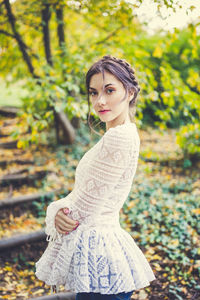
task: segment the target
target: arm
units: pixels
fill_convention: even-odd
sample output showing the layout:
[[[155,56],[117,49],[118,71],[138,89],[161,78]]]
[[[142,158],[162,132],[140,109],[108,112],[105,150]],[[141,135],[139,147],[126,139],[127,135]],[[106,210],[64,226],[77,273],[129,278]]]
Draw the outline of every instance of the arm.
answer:
[[[55,217],[60,208],[66,207],[70,207],[70,202],[72,201],[73,197],[73,191],[66,196],[66,197],[59,199],[61,200],[54,201],[49,204],[47,208],[46,213],[45,224],[46,222],[45,232],[47,235],[46,241],[53,241],[57,239],[58,238],[59,240],[61,236],[59,232],[56,230],[55,225]]]

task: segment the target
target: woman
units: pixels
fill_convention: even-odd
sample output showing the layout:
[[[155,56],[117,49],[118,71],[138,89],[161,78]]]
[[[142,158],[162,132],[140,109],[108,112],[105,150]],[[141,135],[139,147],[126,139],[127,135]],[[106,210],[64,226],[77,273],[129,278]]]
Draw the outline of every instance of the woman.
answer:
[[[140,141],[135,123],[131,122],[131,110],[135,108],[137,95],[140,89],[133,70],[126,61],[110,56],[105,56],[90,68],[86,75],[86,84],[88,95],[88,104],[92,106],[102,122],[106,122],[106,131],[102,138],[89,151],[84,154],[77,167],[75,177],[75,183],[73,191],[64,198],[51,203],[47,208],[45,232],[48,236],[49,245],[40,259],[36,264],[36,276],[47,284],[55,286],[57,291],[60,284],[64,285],[66,289],[75,292],[77,300],[88,299],[130,299],[133,291],[148,286],[152,280],[156,279],[152,270],[144,255],[131,236],[119,224],[119,212],[127,198],[130,191],[137,166],[139,153]]]

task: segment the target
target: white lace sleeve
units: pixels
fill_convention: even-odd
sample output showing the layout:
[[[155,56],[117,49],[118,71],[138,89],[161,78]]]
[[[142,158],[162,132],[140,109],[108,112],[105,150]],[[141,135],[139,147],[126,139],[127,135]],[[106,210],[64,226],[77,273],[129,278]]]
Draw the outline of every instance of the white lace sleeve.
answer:
[[[62,208],[70,206],[70,201],[72,200],[73,196],[73,191],[67,195],[67,196],[56,201],[54,201],[48,205],[46,212],[46,216],[45,221],[46,225],[45,230],[45,234],[46,232],[47,236],[46,240],[49,241],[53,241],[57,239],[60,240],[61,236],[61,234],[56,230],[55,225],[55,217],[58,211]]]
[[[71,207],[73,218],[82,222],[87,218],[94,220],[101,214],[104,214],[105,205],[110,211],[114,210],[110,201],[110,196],[118,192],[116,186],[121,183],[122,185],[121,189],[125,188],[125,194],[126,192],[126,181],[130,178],[130,174],[134,174],[136,170],[140,144],[136,129],[127,131],[126,127],[116,126],[118,127],[111,128],[105,133],[99,145],[96,146],[90,157],[88,156],[83,157],[79,163],[76,170],[75,188],[68,196],[57,201],[52,202],[47,208],[46,217],[46,227],[45,231],[48,236],[47,241],[61,240],[62,234],[58,233],[55,227],[55,218],[56,214],[60,208],[66,207],[70,208],[71,203]]]

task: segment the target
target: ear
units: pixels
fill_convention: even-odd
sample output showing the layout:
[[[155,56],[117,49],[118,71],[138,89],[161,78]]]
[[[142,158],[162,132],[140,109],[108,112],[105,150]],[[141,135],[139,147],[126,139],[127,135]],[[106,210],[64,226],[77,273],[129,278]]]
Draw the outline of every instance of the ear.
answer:
[[[129,99],[128,100],[129,102],[133,99],[135,91],[136,90],[133,89],[129,90]]]

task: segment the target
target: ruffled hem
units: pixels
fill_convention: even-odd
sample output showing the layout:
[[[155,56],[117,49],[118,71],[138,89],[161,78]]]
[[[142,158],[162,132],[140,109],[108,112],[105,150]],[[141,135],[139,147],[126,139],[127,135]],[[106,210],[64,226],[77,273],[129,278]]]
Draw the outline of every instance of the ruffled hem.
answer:
[[[80,225],[77,229],[66,236],[62,236],[61,241],[50,242],[42,256],[36,264],[36,270],[35,274],[37,278],[43,281],[48,285],[56,287],[57,293],[59,285],[64,285],[65,289],[75,293],[86,292],[94,292],[104,294],[115,294],[123,292],[128,292],[149,286],[151,281],[155,280],[156,278],[146,258],[131,236],[122,228],[100,227],[88,228]]]

